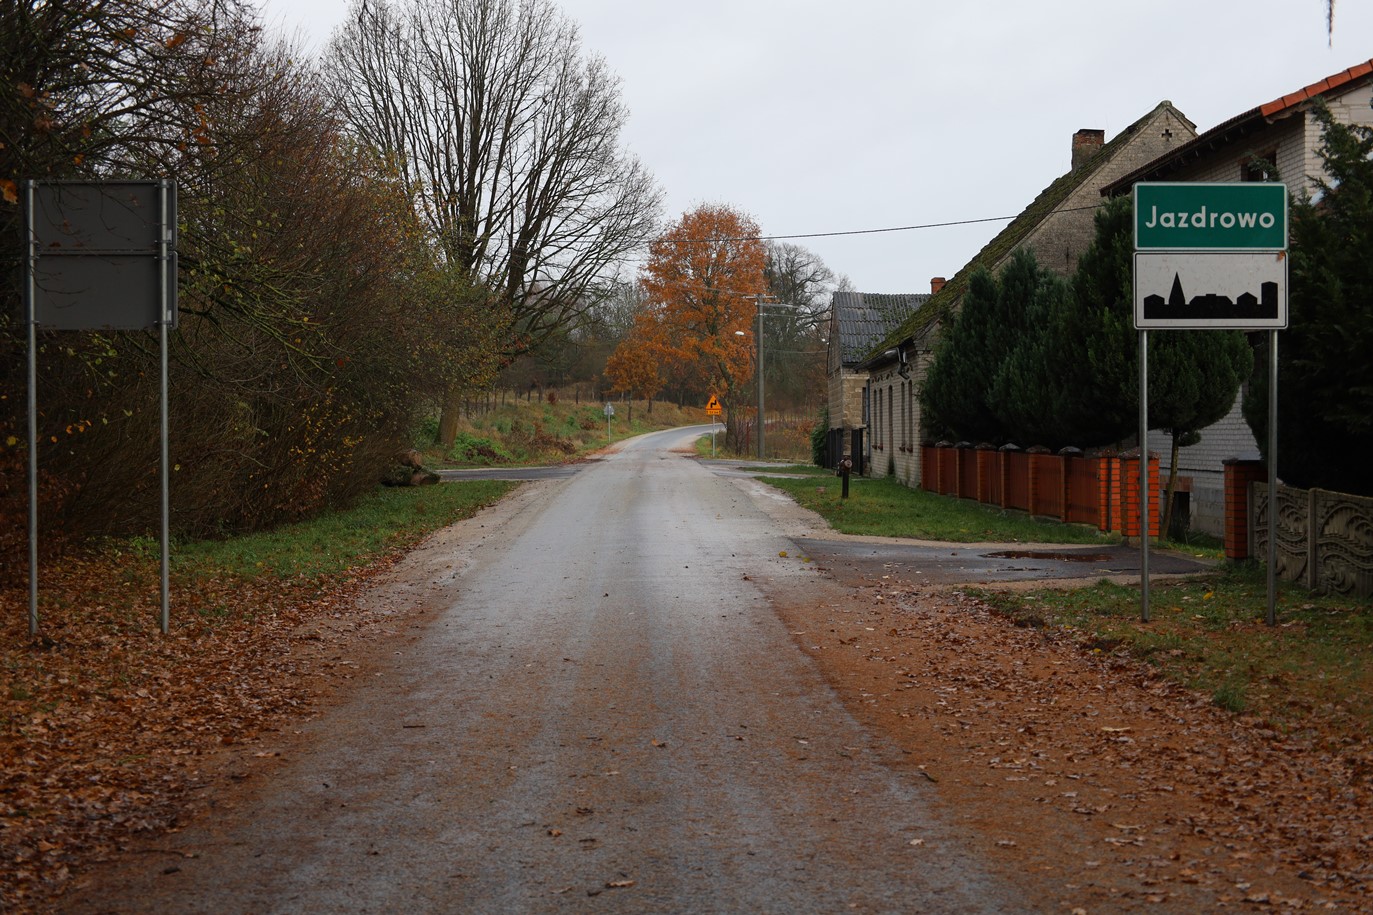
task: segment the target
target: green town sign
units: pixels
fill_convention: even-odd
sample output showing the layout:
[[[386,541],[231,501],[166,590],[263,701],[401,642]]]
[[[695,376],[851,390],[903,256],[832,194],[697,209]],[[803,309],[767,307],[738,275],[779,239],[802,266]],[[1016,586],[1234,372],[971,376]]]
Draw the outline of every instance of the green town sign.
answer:
[[[1141,183],[1134,187],[1135,250],[1206,251],[1277,251],[1287,248],[1287,188],[1283,183]]]

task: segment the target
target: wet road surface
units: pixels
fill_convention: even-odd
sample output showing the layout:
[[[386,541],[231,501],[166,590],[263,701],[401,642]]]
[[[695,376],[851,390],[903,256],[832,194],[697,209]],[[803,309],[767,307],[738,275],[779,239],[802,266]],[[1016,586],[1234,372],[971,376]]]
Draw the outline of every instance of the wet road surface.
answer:
[[[566,480],[548,482],[491,531],[463,573],[461,597],[346,702],[312,723],[303,746],[290,753],[249,799],[215,819],[162,839],[163,854],[136,861],[70,907],[74,911],[203,912],[1015,912],[1039,908],[987,873],[960,833],[929,810],[936,785],[886,764],[895,750],[859,728],[771,610],[764,587],[798,589],[824,600],[831,585],[810,565],[778,555],[797,549],[733,482],[670,450],[685,441],[681,431],[645,436]]]

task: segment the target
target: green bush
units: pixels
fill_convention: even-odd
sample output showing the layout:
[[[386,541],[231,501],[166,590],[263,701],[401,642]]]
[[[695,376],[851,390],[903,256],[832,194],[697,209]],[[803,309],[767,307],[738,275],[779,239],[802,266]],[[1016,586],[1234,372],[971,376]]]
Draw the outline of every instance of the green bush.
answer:
[[[448,460],[458,463],[488,465],[514,463],[515,457],[501,445],[488,438],[478,437],[462,431],[457,436],[447,456]]]
[[[811,444],[812,462],[818,467],[828,467],[830,463],[828,453],[828,441],[829,425],[828,408],[825,406],[821,408],[818,420],[811,433]]]

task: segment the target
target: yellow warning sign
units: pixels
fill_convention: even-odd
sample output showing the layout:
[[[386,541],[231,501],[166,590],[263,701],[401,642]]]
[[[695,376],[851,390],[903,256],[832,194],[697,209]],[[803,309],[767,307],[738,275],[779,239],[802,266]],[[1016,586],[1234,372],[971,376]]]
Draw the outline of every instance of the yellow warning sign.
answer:
[[[713,416],[721,415],[722,409],[720,404],[716,396],[712,395],[709,400],[706,406],[706,411],[708,415]]]

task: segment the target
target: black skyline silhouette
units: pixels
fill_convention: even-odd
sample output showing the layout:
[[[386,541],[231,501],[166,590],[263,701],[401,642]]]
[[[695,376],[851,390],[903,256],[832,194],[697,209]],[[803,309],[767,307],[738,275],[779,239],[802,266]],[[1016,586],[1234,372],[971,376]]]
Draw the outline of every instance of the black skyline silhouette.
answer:
[[[1143,315],[1146,320],[1225,319],[1275,320],[1278,316],[1278,283],[1270,281],[1262,282],[1258,296],[1246,291],[1234,299],[1212,293],[1195,296],[1189,300],[1185,296],[1179,276],[1176,272],[1168,299],[1156,294],[1146,296],[1143,301]]]

